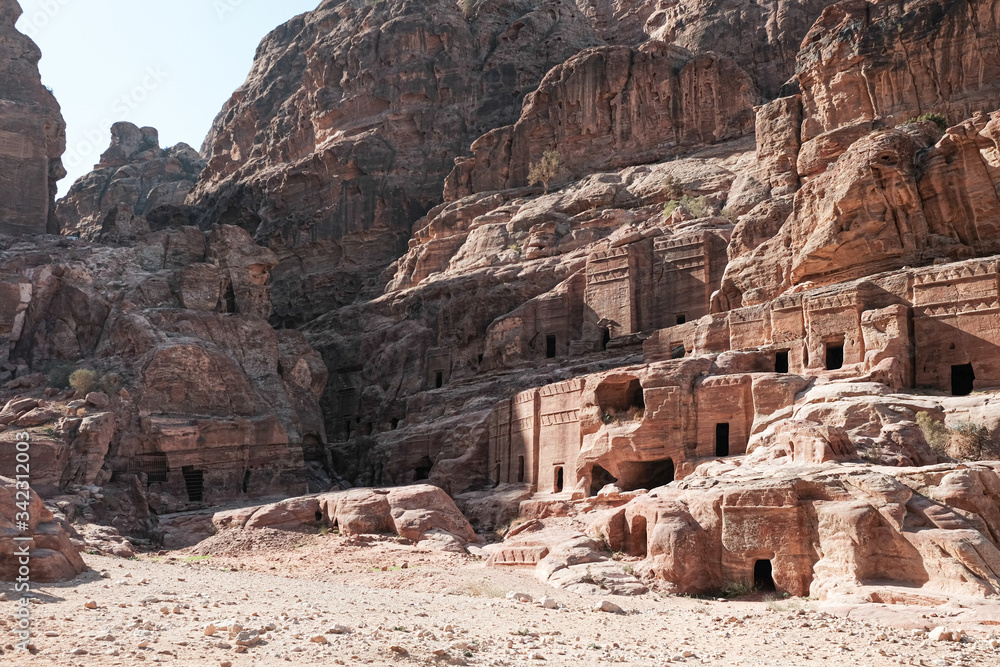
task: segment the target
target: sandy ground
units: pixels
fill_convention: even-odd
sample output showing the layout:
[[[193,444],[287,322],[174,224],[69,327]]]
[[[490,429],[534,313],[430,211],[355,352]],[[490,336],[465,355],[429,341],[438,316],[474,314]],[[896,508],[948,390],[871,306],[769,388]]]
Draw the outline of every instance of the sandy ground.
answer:
[[[1000,643],[981,628],[960,642],[934,642],[911,628],[945,626],[956,630],[960,610],[907,608],[897,629],[820,610],[817,601],[794,599],[722,601],[649,594],[639,597],[586,598],[536,582],[531,571],[491,570],[474,558],[419,549],[389,538],[349,539],[334,535],[307,535],[264,530],[216,537],[194,549],[127,560],[87,554],[91,570],[71,583],[36,587],[34,654],[13,653],[13,585],[0,584],[8,599],[0,604],[0,665],[133,665],[149,663],[208,666],[300,665],[516,665],[521,664],[580,665],[626,664],[789,665],[879,666],[884,665],[1000,665]],[[593,606],[605,598],[622,607],[623,614],[595,611]],[[532,604],[506,598],[510,591],[531,595]],[[862,617],[882,619],[877,605],[869,605]],[[547,609],[537,604],[546,595],[562,609]],[[239,625],[245,634],[224,630]],[[206,636],[210,623],[217,632]]]

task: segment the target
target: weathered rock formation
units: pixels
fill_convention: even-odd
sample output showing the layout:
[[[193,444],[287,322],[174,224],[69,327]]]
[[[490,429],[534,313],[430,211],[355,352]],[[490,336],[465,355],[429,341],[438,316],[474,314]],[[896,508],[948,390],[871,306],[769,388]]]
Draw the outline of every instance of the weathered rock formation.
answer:
[[[167,149],[160,149],[156,128],[139,128],[129,122],[113,124],[111,145],[93,171],[79,179],[59,202],[55,212],[64,233],[92,240],[121,240],[137,237],[150,230],[148,217],[156,210],[156,222],[169,221],[171,210],[184,204],[187,194],[193,187],[205,165],[197,151],[183,143]]]
[[[41,57],[40,49],[29,39],[13,27],[22,12],[17,0],[0,0],[0,233],[9,235],[51,233],[58,233],[58,225],[53,213],[57,181],[66,175],[61,159],[66,144],[65,125],[58,104],[50,91],[42,85],[37,65]]]
[[[473,139],[490,129],[514,121],[524,98],[550,68],[600,40],[574,5],[556,0],[492,0],[478,3],[468,18],[454,0],[399,0],[387,3],[331,2],[280,27],[263,41],[249,79],[224,107],[204,145],[209,167],[188,200],[195,205],[201,225],[220,222],[245,226],[279,256],[275,274],[275,319],[294,325],[378,291],[377,276],[404,251],[412,223],[441,200],[441,182]]]
[[[713,51],[730,58],[751,75],[764,95],[771,98],[794,75],[795,63],[802,40],[824,8],[832,2],[828,0],[766,0],[761,2],[745,3],[726,0],[576,0],[578,6],[594,23],[601,37],[613,44],[639,44],[649,38],[675,44],[695,52]]]
[[[791,467],[746,466],[724,471],[710,471],[636,499],[598,518],[594,530],[615,549],[645,556],[640,574],[664,580],[677,592],[698,593],[721,590],[728,582],[753,582],[766,573],[780,592],[823,599],[860,593],[875,601],[904,600],[914,593],[982,597],[1000,594],[1000,551],[997,547],[996,493],[1000,486],[997,463],[957,468],[950,466],[892,469],[833,466]]]
[[[438,487],[420,484],[390,489],[360,489],[288,499],[267,506],[249,507],[216,513],[212,520],[217,530],[270,528],[282,530],[313,530],[325,526],[346,535],[357,535],[393,533],[413,542],[443,550],[464,553],[466,545],[476,542],[477,538],[471,526],[450,497]]]
[[[20,487],[14,479],[0,477],[0,581],[13,581],[20,576],[21,558],[14,552],[20,552],[24,545],[28,547],[31,582],[58,582],[72,579],[85,570],[85,566],[76,547],[71,543],[69,535],[62,524],[58,522],[36,493],[26,487]],[[15,519],[25,508],[29,518],[27,530],[19,530]],[[14,537],[31,537],[29,542],[17,543]]]
[[[322,444],[325,438],[318,402],[328,374],[320,359],[298,331],[273,331],[266,319],[269,314],[268,270],[277,263],[271,251],[254,244],[245,230],[225,225],[206,233],[194,228],[173,228],[149,235],[129,247],[113,248],[51,237],[0,246],[0,276],[12,289],[0,312],[17,314],[3,341],[5,382],[0,396],[11,397],[0,420],[0,441],[11,442],[16,429],[29,429],[35,436],[36,488],[50,495],[72,488],[140,478],[156,511],[230,498],[305,491],[311,474],[324,478]],[[85,396],[46,388],[75,368],[93,370],[93,383],[108,391]],[[1,449],[0,462],[12,465],[13,449]],[[305,461],[307,452],[315,472],[310,474]]]
[[[547,151],[556,150],[567,176],[576,178],[589,173],[661,160],[681,146],[698,146],[737,138],[749,132],[754,121],[749,110],[759,99],[753,81],[734,62],[711,53],[699,55],[659,42],[650,42],[637,49],[626,47],[603,47],[586,50],[548,73],[537,90],[528,97],[518,123],[494,130],[472,143],[472,157],[458,162],[445,187],[446,198],[453,199],[480,192],[527,186],[529,169]]]

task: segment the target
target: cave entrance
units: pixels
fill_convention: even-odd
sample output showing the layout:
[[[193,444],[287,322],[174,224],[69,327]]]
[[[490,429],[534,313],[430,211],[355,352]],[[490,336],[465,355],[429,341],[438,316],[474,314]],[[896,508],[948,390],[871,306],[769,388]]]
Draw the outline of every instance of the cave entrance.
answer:
[[[590,496],[597,496],[601,489],[608,485],[617,483],[618,479],[613,476],[605,469],[599,465],[594,465],[591,472],[591,477]]]
[[[601,347],[602,352],[603,351],[607,350],[608,345],[611,340],[611,333],[609,328],[605,328],[603,332]]]
[[[621,379],[610,379],[601,383],[596,390],[595,394],[603,415],[615,418],[633,420],[641,419],[644,413],[645,408],[643,388],[638,378],[623,378]]]
[[[773,578],[772,563],[770,560],[757,560],[754,565],[754,586],[756,590],[763,591],[776,591],[776,586]]]
[[[686,315],[684,314],[680,314],[676,316],[676,325],[682,325],[686,323],[687,322]]]
[[[826,370],[837,370],[842,368],[844,364],[844,345],[841,341],[836,343],[828,343],[826,347]]]
[[[716,425],[716,438],[715,449],[717,457],[727,457],[730,453],[730,423],[720,423]]]
[[[191,466],[183,466],[182,472],[185,482],[187,494],[190,502],[202,502],[204,497],[204,471],[196,470]]]
[[[564,488],[564,470],[562,466],[556,467],[555,471],[554,492],[557,493],[561,493]]]
[[[971,363],[960,365],[953,365],[951,368],[951,391],[953,396],[965,396],[971,394],[974,389],[975,372]]]
[[[443,371],[437,371],[435,375],[435,388],[439,389],[443,387],[444,381],[444,375]]]
[[[417,462],[414,471],[414,480],[417,481],[425,480],[429,479],[433,464],[432,460],[427,455]]]
[[[546,335],[546,358],[555,358],[557,351],[557,339],[556,335]]]
[[[789,351],[787,350],[775,352],[775,373],[789,373]]]
[[[675,478],[675,465],[671,458],[643,462],[637,461],[623,462],[619,464],[619,477],[618,486],[624,491],[632,491],[640,489],[653,489],[671,483]]]
[[[525,480],[525,456],[518,456],[518,465],[517,482],[522,484]]]
[[[686,355],[686,349],[684,345],[679,343],[671,346],[671,360],[683,359]]]
[[[246,470],[244,474],[242,483],[241,488],[244,494],[248,493],[251,477],[251,470]]]

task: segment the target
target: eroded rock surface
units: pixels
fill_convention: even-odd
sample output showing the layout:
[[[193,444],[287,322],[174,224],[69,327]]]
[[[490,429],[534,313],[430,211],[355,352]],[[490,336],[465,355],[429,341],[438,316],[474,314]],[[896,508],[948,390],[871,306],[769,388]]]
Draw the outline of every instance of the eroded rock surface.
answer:
[[[65,126],[59,105],[51,92],[43,86],[37,67],[42,53],[32,40],[13,28],[22,12],[17,0],[0,0],[0,234],[17,235],[24,234],[57,233],[59,228],[54,212],[54,200],[58,181],[67,174],[60,160],[66,145]]]
[[[197,151],[184,143],[165,149],[160,148],[157,130],[149,127],[140,128],[130,123],[122,122],[111,126],[112,142],[93,171],[77,181],[59,202],[55,213],[60,222],[63,233],[91,240],[119,241],[138,237],[150,231],[148,218],[155,210],[154,227],[170,218],[170,209],[182,206],[206,164]]]

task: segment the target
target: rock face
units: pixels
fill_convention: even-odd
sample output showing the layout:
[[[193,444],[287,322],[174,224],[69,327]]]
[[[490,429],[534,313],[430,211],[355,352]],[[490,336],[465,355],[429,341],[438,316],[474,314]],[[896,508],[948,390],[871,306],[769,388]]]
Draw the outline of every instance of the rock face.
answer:
[[[40,497],[32,490],[19,487],[14,479],[0,477],[0,581],[14,581],[19,575],[20,557],[14,554],[22,549],[22,544],[14,541],[14,537],[29,536],[33,540],[26,543],[29,550],[31,582],[57,582],[71,580],[86,569],[85,565],[64,527],[45,506]],[[17,503],[26,503],[29,517],[29,527],[27,531],[18,529],[14,519],[22,510]],[[26,491],[28,500],[23,496]]]
[[[772,0],[750,3],[733,2],[729,0],[682,0],[678,2],[659,0],[576,0],[579,7],[594,23],[602,37],[612,44],[637,44],[649,38],[675,44],[695,52],[713,51],[730,58],[750,74],[766,97],[774,97],[780,89],[794,74],[796,57],[804,37],[824,8],[830,4],[829,0]]]
[[[998,29],[993,0],[927,0],[903,4],[888,2],[869,3],[862,0],[848,0],[829,6],[804,39],[797,63],[798,79],[802,89],[805,114],[802,139],[807,142],[842,127],[864,124],[870,132],[881,124],[895,125],[924,113],[939,113],[952,125],[981,112],[990,112],[1000,107],[1000,87],[993,75],[983,75],[1000,67],[1000,48],[993,37]]]
[[[1,347],[17,362],[3,364],[8,378],[0,396],[16,398],[6,406],[0,429],[31,428],[37,437],[38,488],[50,496],[75,486],[103,485],[139,477],[157,512],[238,497],[306,491],[309,478],[305,451],[322,478],[325,434],[318,404],[328,374],[320,359],[298,331],[274,331],[266,321],[270,310],[268,272],[277,262],[272,252],[254,244],[246,230],[225,225],[206,233],[194,228],[173,228],[148,235],[130,247],[110,247],[69,240],[4,243],[0,252],[0,272],[16,303],[17,316]],[[94,382],[112,395],[73,396],[73,392],[44,391],[51,378],[76,368],[91,369]],[[12,464],[12,450],[4,450],[3,462]],[[8,429],[0,438],[6,442],[16,434]]]
[[[185,143],[166,149],[160,149],[156,128],[140,128],[125,122],[112,125],[112,143],[92,172],[78,180],[59,202],[56,211],[63,233],[89,239],[123,240],[149,231],[148,216],[163,207],[154,217],[167,217],[171,208],[182,206],[206,164],[195,150]]]
[[[537,90],[529,96],[518,123],[489,132],[472,144],[472,158],[458,162],[445,187],[446,198],[453,199],[480,192],[527,186],[529,167],[540,160],[544,151],[558,152],[564,173],[561,179],[663,159],[678,147],[709,144],[739,137],[749,132],[753,121],[748,111],[759,99],[753,82],[734,62],[710,53],[697,56],[685,50],[652,41],[637,49],[626,47],[602,47],[584,51],[547,74]]]
[[[264,40],[249,78],[220,113],[202,151],[209,156],[208,169],[189,198],[202,225],[220,222],[243,225],[279,255],[275,274],[275,318],[293,325],[377,291],[376,277],[404,251],[412,223],[441,200],[441,182],[470,141],[487,130],[514,121],[526,93],[534,88],[548,69],[600,40],[573,4],[559,1],[493,0],[478,3],[467,18],[454,0],[400,0],[386,3],[331,2],[280,27]]]
[[[647,556],[641,568],[647,575],[666,580],[676,592],[697,593],[720,590],[726,582],[754,582],[766,574],[780,591],[826,599],[860,593],[872,596],[880,588],[901,588],[942,595],[986,597],[1000,592],[1000,554],[996,540],[995,513],[981,496],[990,497],[998,482],[996,465],[979,465],[960,470],[945,466],[895,471],[857,470],[828,467],[771,469],[755,468],[693,478],[635,500],[621,508],[607,512],[595,527],[614,549]]]
[[[27,37],[16,30],[14,25],[22,12],[17,0],[0,0],[0,234],[12,235],[58,233],[58,223],[53,213],[57,182],[66,174],[61,161],[66,142],[64,121],[58,104],[52,94],[42,85],[37,67],[41,54],[37,46]]]
[[[464,553],[467,544],[477,541],[476,535],[469,523],[450,497],[438,487],[426,485],[412,485],[387,490],[373,489],[360,489],[285,500],[271,505],[221,512],[214,514],[213,523],[218,530],[270,528],[284,530],[316,529],[322,524],[348,535],[394,533],[413,542],[443,550]]]

